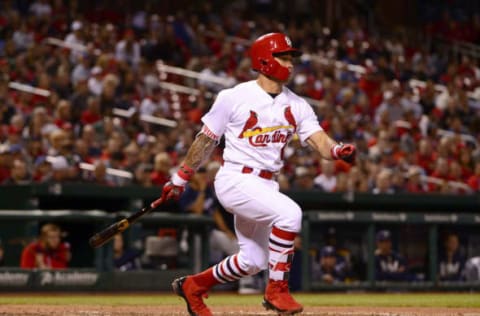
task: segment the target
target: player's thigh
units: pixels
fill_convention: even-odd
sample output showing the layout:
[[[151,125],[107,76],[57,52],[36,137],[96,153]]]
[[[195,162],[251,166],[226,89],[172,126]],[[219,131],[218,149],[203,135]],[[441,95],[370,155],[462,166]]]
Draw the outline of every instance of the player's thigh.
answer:
[[[301,209],[291,198],[278,191],[278,183],[260,178],[256,176],[252,175],[239,174],[234,172],[220,174],[215,181],[215,187],[218,199],[226,209],[236,215],[270,226],[274,225],[279,221],[285,221],[285,226],[294,226],[294,230],[299,230],[298,223],[301,218]]]

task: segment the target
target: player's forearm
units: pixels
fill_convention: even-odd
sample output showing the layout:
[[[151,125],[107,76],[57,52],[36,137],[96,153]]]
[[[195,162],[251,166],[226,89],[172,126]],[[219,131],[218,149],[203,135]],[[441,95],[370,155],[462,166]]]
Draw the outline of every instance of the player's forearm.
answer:
[[[184,164],[188,166],[194,170],[197,170],[202,164],[205,161],[209,158],[216,146],[216,142],[211,138],[202,133],[196,137],[190,148],[184,161]]]
[[[163,189],[162,196],[163,199],[179,198],[184,189],[185,185],[191,180],[196,171],[211,155],[217,143],[215,140],[202,133],[200,133],[195,139],[188,152],[186,157],[175,174],[172,176],[171,181],[167,182]]]
[[[312,135],[307,139],[307,143],[312,147],[317,150],[324,159],[332,159],[331,150],[333,146],[337,145],[337,142],[330,138],[327,133],[323,132],[317,132]]]

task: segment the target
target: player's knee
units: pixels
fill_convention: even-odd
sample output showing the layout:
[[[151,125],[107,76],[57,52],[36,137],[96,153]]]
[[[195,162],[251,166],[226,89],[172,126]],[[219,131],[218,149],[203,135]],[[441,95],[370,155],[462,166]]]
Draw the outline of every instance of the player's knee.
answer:
[[[268,259],[267,255],[263,253],[249,254],[244,253],[240,252],[238,257],[239,263],[241,268],[250,275],[255,274],[263,270],[267,269],[268,265]]]
[[[302,218],[302,211],[300,207],[295,203],[295,204],[291,205],[287,211],[281,213],[281,217],[277,223],[274,223],[274,227],[275,226],[281,229],[288,230],[286,231],[298,232],[301,230]]]

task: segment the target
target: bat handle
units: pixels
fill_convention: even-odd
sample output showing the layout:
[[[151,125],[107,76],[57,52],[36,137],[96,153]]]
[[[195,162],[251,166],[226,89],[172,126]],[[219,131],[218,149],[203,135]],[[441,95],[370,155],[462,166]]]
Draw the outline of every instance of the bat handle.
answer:
[[[154,209],[159,206],[159,205],[163,203],[163,197],[161,197],[151,203],[150,206],[153,210]]]

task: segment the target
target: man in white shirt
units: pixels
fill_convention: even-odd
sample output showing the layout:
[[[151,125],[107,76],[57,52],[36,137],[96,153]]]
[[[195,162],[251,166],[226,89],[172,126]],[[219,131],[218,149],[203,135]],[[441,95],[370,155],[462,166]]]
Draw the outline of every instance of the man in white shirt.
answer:
[[[115,55],[117,60],[128,63],[131,66],[135,68],[137,67],[140,61],[141,57],[140,49],[140,45],[135,39],[133,30],[130,29],[125,32],[124,39],[118,42],[115,49]]]
[[[218,284],[238,280],[246,276],[253,275],[264,269],[269,269],[269,279],[265,292],[263,306],[278,313],[291,315],[302,312],[303,308],[289,293],[288,278],[294,251],[294,240],[301,228],[302,212],[299,206],[287,196],[280,192],[276,177],[282,167],[285,147],[295,133],[303,144],[307,144],[317,150],[324,159],[342,159],[353,164],[356,148],[350,144],[338,144],[323,131],[311,106],[283,85],[291,79],[293,68],[293,58],[301,55],[300,51],[292,47],[290,39],[282,33],[269,33],[257,39],[250,49],[252,68],[259,73],[257,80],[245,82],[220,92],[211,109],[202,119],[204,126],[191,146],[180,168],[163,188],[162,199],[178,198],[195,172],[208,158],[223,135],[225,136],[224,164],[215,177],[215,188],[218,199],[226,210],[234,214],[236,235],[240,246],[240,251],[201,273],[176,279],[172,284],[174,291],[186,301],[190,315],[204,316],[213,315],[202,299],[211,287]]]
[[[314,178],[314,184],[326,192],[331,192],[335,191],[337,180],[335,173],[335,165],[332,161],[326,160],[322,160],[321,165],[321,174]]]
[[[83,26],[82,22],[77,20],[71,23],[71,31],[65,38],[65,42],[66,44],[70,44],[74,46],[78,45],[80,46],[84,45]],[[72,63],[75,63],[79,61],[81,57],[84,52],[75,48],[71,50],[70,59]]]

